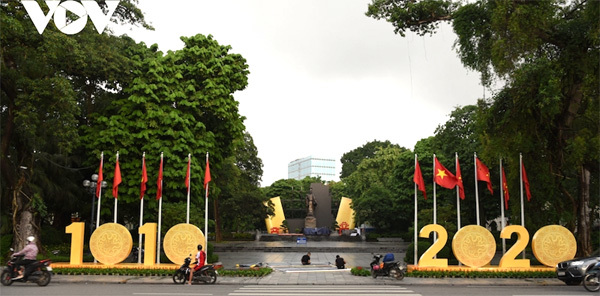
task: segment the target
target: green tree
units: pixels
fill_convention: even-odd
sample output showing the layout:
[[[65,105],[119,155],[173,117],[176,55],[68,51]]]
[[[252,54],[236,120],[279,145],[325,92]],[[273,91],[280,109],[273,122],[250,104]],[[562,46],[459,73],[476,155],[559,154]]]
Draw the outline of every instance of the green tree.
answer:
[[[485,155],[489,157],[506,156],[512,164],[518,163],[517,152],[522,150],[530,163],[544,163],[546,168],[536,174],[552,177],[553,181],[543,185],[553,189],[550,196],[537,196],[548,202],[547,206],[554,209],[564,205],[564,200],[571,205],[571,212],[560,216],[577,235],[578,255],[588,255],[591,250],[590,233],[591,221],[590,200],[592,184],[598,174],[599,147],[598,106],[599,30],[600,2],[583,0],[565,2],[556,0],[538,1],[477,1],[465,4],[448,0],[418,2],[407,0],[373,0],[366,15],[393,23],[396,32],[403,35],[407,29],[421,34],[434,33],[436,25],[441,21],[451,21],[458,38],[456,45],[459,57],[465,66],[481,73],[483,85],[502,79],[505,83],[505,88],[487,102],[479,103],[486,118],[482,118],[486,133],[482,134]]]
[[[58,31],[52,21],[42,35],[38,33],[21,3],[17,1],[0,3],[1,72],[0,91],[2,138],[1,154],[2,196],[3,214],[12,213],[11,221],[15,248],[21,248],[29,234],[39,237],[40,225],[46,217],[60,227],[69,221],[71,210],[81,208],[80,195],[83,191],[80,187],[79,171],[72,167],[80,167],[81,159],[79,152],[80,142],[78,131],[79,121],[87,105],[80,103],[86,99],[98,102],[119,93],[113,82],[118,81],[129,68],[128,59],[122,50],[125,44],[131,44],[130,39],[115,37],[108,34],[99,34],[89,25],[76,36],[68,36]],[[139,24],[147,27],[141,13],[133,1],[121,1],[121,5],[112,21]],[[85,65],[95,62],[94,69]],[[121,61],[115,67],[111,67],[114,61]],[[39,1],[43,9],[47,9],[44,2]],[[100,63],[103,58],[111,63]]]
[[[264,204],[268,199],[258,187],[258,184],[262,175],[262,161],[257,155],[257,150],[250,135],[245,132],[243,142],[245,144],[237,146],[235,156],[227,159],[218,174],[220,176],[217,186],[221,189],[215,205],[215,211],[214,215],[217,227],[215,231],[217,241],[222,240],[221,229],[226,232],[241,232],[261,228],[260,225],[264,225],[264,220],[267,216],[267,208]]]
[[[192,37],[182,37],[184,48],[164,55],[153,47],[135,52],[131,55],[136,65],[134,72],[136,77],[126,90],[129,96],[115,100],[112,106],[115,111],[98,117],[88,129],[85,141],[87,148],[98,156],[101,149],[105,151],[106,169],[106,179],[112,179],[116,151],[120,152],[120,166],[123,178],[121,194],[119,200],[124,202],[123,206],[138,207],[141,157],[146,151],[146,163],[149,170],[149,179],[156,179],[161,153],[164,153],[163,182],[163,199],[169,202],[185,201],[187,191],[184,183],[188,154],[192,154],[191,202],[200,208],[205,203],[203,185],[206,151],[210,152],[211,174],[212,180],[209,197],[214,201],[213,206],[218,210],[218,201],[214,199],[219,196],[221,188],[214,186],[220,184],[218,173],[229,157],[234,157],[236,147],[243,144],[243,117],[238,114],[238,102],[234,100],[233,93],[246,87],[247,83],[248,67],[242,55],[229,53],[231,47],[220,45],[210,36],[197,35]],[[136,211],[121,211],[124,220],[135,221],[128,213],[135,215]],[[104,199],[106,212],[110,211],[111,199]],[[152,185],[146,192],[150,195],[157,191]],[[156,203],[147,203],[150,209],[156,208]],[[146,211],[150,218],[157,211]]]
[[[382,232],[400,232],[408,229],[410,219],[413,207],[412,180],[412,174],[408,178],[407,174],[414,161],[410,162],[414,157],[411,152],[404,148],[399,148],[393,144],[388,147],[381,149],[371,158],[363,160],[358,166],[355,172],[345,179],[349,196],[352,200],[352,207],[355,212],[355,217],[357,224],[368,223]]]
[[[393,144],[388,141],[383,142],[376,140],[366,143],[366,144],[344,154],[341,158],[342,167],[340,177],[341,179],[345,178],[349,176],[355,171],[362,160],[374,157],[375,155],[380,149],[390,147],[390,146],[399,147],[397,144]]]

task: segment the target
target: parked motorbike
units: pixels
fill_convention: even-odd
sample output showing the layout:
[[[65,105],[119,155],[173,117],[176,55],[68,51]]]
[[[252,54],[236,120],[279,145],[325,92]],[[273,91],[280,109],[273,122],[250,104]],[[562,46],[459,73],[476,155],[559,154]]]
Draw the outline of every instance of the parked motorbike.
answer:
[[[388,261],[380,262],[383,255],[374,255],[374,260],[370,263],[371,269],[371,274],[374,279],[378,276],[390,276],[396,279],[401,280],[403,279],[406,271],[406,266],[396,261]]]
[[[584,275],[583,285],[585,289],[591,292],[596,292],[600,290],[600,283],[599,279],[600,275],[600,262],[597,262],[592,268],[587,271],[585,277]]]
[[[44,286],[48,285],[51,280],[52,269],[50,265],[51,260],[47,259],[33,262],[30,268],[32,270],[30,274],[26,277],[15,279],[19,274],[19,270],[17,269],[16,262],[20,260],[24,256],[22,255],[18,256],[13,256],[6,266],[3,270],[0,276],[0,281],[4,286],[8,286],[15,282],[36,282],[40,286]],[[24,273],[24,266],[20,266],[20,270],[21,268]]]
[[[214,284],[216,282],[218,273],[212,264],[207,264],[202,267],[198,270],[193,273],[192,283],[202,282],[210,284]],[[189,278],[189,274],[192,269],[190,267],[191,257],[187,257],[184,262],[181,266],[174,274],[172,278],[174,283],[180,284],[184,284]]]

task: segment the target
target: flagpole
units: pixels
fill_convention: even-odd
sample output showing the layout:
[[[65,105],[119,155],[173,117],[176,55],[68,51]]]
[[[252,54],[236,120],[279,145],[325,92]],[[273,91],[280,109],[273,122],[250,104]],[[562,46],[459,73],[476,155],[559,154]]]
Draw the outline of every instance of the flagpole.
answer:
[[[117,207],[118,199],[115,195],[114,200],[114,223],[117,223]],[[119,151],[117,151],[116,156],[116,164],[118,164],[119,156]],[[115,173],[116,175],[116,171],[115,169]],[[113,185],[114,187],[114,184]]]
[[[459,197],[460,187],[458,186],[456,188],[456,192],[457,210],[457,230],[460,230],[461,226],[460,211],[460,195]],[[456,151],[455,153],[455,162],[456,172],[458,175],[458,155]],[[457,184],[458,185],[458,181]]]
[[[505,226],[505,215],[504,210],[505,206],[504,195],[504,184],[505,180],[503,180],[503,171],[502,158],[500,158],[500,165],[499,163],[500,171],[500,182],[501,186],[500,187],[501,213],[501,231],[504,230]],[[505,238],[502,238],[502,240],[503,256],[506,252],[506,242]]]
[[[157,244],[157,257],[156,255],[157,264],[160,264],[160,260],[161,244],[160,245],[161,239],[161,223],[162,203],[162,179],[161,177],[160,183],[161,191],[160,193],[159,204],[158,227]],[[162,172],[163,158],[163,152],[161,152],[161,161],[160,159],[161,167],[160,166],[161,171],[159,174],[163,173]]]
[[[97,184],[98,192],[97,196],[98,202],[97,212],[96,219],[96,226],[95,230],[99,228],[100,214],[101,201],[102,187],[102,182],[103,178],[102,174],[103,158],[103,152],[101,152],[101,162],[99,172],[99,183]],[[94,255],[94,263],[97,263],[97,259]]]
[[[520,175],[520,193],[521,211],[521,226],[525,228],[524,215],[524,207],[523,188],[523,170],[522,153],[519,154],[520,162],[520,169],[519,167]],[[523,259],[526,259],[526,256],[525,249],[523,249],[522,256]]]
[[[436,199],[436,184],[435,180],[436,172],[435,164],[436,156],[437,155],[433,154],[433,224],[437,224],[437,217],[436,206],[437,208]],[[437,240],[437,232],[433,232],[433,242],[435,243]]]
[[[190,169],[191,163],[191,154],[188,154],[188,159],[187,178],[187,203],[186,222],[188,225],[189,223],[189,219],[190,203],[190,199],[191,179],[191,167]]]
[[[478,195],[478,189],[477,170],[477,159],[476,152],[474,152],[474,160],[475,178],[475,191],[476,209],[476,215],[477,225],[480,226],[479,204]]]
[[[208,249],[208,191],[209,185],[210,184],[206,183],[205,194],[205,244],[207,251]],[[208,164],[209,154],[207,151],[206,156],[206,160],[207,166],[208,168]],[[207,262],[207,256],[205,256],[205,265]]]
[[[142,227],[143,223],[143,218],[144,198],[144,192],[141,192],[140,212],[139,227]],[[138,254],[138,264],[141,264],[142,253],[141,252],[143,245],[142,237],[142,233],[138,231],[139,233]],[[143,152],[142,163],[142,170],[144,170],[145,166],[145,152]],[[142,178],[141,182],[144,182],[144,177],[142,172]]]
[[[414,182],[414,262],[413,262],[416,267],[418,260],[417,261],[418,252],[418,239],[417,230],[418,226],[417,221],[418,223],[417,214],[418,214],[417,207],[418,207],[417,200],[418,195],[417,192],[417,184]],[[414,163],[415,168],[415,172],[416,172],[417,162],[417,154],[415,154],[415,165]]]
[[[96,225],[96,229],[100,228],[99,227],[100,215],[101,197],[102,191],[101,181],[99,185],[99,192],[97,198],[98,198],[98,202],[97,213],[96,218],[97,216]],[[103,152],[101,152],[101,164],[100,168],[102,168],[103,164]],[[99,177],[102,178],[102,177],[103,176]]]

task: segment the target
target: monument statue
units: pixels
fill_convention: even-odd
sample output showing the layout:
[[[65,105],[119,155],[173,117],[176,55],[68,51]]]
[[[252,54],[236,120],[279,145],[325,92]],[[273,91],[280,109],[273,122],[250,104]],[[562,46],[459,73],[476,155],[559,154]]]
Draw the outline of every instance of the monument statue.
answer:
[[[312,188],[311,186],[309,194],[306,195],[305,201],[307,208],[307,215],[305,219],[305,228],[316,228],[317,223],[316,221],[316,217],[314,216],[314,212],[315,208],[317,205],[316,199],[312,192]]]
[[[312,192],[312,188],[311,186],[309,194],[307,194],[305,200],[307,208],[307,216],[310,217],[314,216],[314,209],[317,205],[316,199],[315,198]]]

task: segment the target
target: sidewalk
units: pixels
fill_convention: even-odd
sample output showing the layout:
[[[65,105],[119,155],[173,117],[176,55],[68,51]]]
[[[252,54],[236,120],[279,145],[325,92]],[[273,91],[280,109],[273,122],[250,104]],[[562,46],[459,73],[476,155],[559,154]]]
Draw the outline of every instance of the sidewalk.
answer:
[[[234,269],[237,264],[249,264],[262,263],[275,269],[271,274],[261,278],[249,277],[218,277],[217,284],[256,285],[399,285],[403,286],[412,285],[443,285],[454,286],[459,285],[472,286],[493,285],[500,286],[565,285],[562,281],[555,279],[512,279],[484,278],[474,279],[452,278],[416,278],[406,277],[402,280],[398,280],[388,277],[380,277],[376,278],[355,276],[350,273],[350,268],[358,266],[367,267],[372,260],[373,254],[393,253],[397,261],[403,261],[408,243],[402,242],[351,242],[317,241],[313,242],[309,240],[306,245],[288,241],[264,242],[232,242],[215,244],[214,252],[219,258],[225,269]],[[159,276],[120,276],[98,275],[54,275],[52,279],[53,283],[110,283],[133,284],[174,284],[171,277]],[[341,270],[336,269],[333,264],[336,254],[345,259],[347,269]],[[311,252],[311,266],[300,266],[300,259],[306,252]]]
[[[249,285],[398,285],[402,286],[421,285],[473,286],[565,286],[563,282],[557,279],[483,279],[443,278],[439,279],[433,278],[416,278],[406,277],[402,280],[397,280],[387,277],[379,277],[375,279],[371,277],[360,277],[351,275],[349,271],[324,272],[312,272],[294,273],[279,271],[275,271],[271,274],[262,278],[246,277],[219,277],[216,284]],[[174,284],[171,277],[153,276],[142,277],[138,276],[118,276],[96,275],[54,275],[51,283],[109,284]]]

